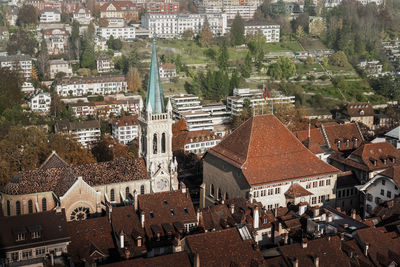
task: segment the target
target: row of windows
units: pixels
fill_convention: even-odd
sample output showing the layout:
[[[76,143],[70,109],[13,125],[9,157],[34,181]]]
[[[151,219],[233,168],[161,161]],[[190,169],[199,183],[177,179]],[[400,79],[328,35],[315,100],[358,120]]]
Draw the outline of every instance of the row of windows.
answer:
[[[279,206],[279,203],[275,203],[274,205],[270,204],[271,205],[267,205],[267,210],[272,210],[273,208],[277,209],[275,208],[279,208],[280,204]]]
[[[254,197],[263,197],[267,195],[281,194],[281,188],[279,187],[275,187],[277,188],[272,188],[260,190],[257,190],[253,191]]]
[[[352,196],[356,194],[357,194],[357,190],[354,188],[350,188],[352,189],[348,189],[338,190],[337,193],[337,197],[339,198]]]
[[[16,201],[15,206],[16,211],[16,215],[21,215],[22,210],[20,201]],[[28,200],[28,213],[33,213],[33,202],[32,200]],[[47,200],[46,198],[42,198],[42,211],[46,211],[47,209]],[[11,204],[9,200],[7,200],[7,216],[11,216]]]
[[[215,196],[215,189],[213,184],[211,184],[210,187],[210,196],[214,198]],[[222,191],[219,187],[217,190],[217,200],[221,200],[222,198]],[[228,199],[229,197],[227,191],[225,194],[225,199]]]
[[[312,185],[313,188],[326,186],[330,186],[331,184],[331,180],[329,179],[325,180],[321,180],[312,182],[312,183],[310,182],[306,184],[306,189],[310,189]]]
[[[329,201],[330,197],[329,193],[328,195],[323,195],[316,197],[312,197],[311,201],[312,205],[314,205],[318,203],[324,203],[325,201]]]
[[[111,202],[115,202],[115,191],[116,190],[112,189],[110,191],[110,200]],[[125,198],[129,198],[130,193],[130,189],[131,188],[127,187],[125,189]],[[145,194],[145,187],[146,186],[142,185],[140,187],[140,194]]]

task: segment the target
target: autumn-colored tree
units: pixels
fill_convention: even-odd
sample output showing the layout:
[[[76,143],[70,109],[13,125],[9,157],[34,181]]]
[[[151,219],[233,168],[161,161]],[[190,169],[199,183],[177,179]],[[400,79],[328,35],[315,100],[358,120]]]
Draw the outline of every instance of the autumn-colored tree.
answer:
[[[17,25],[22,26],[26,24],[34,24],[38,22],[38,9],[31,5],[23,5],[19,10],[18,12]]]
[[[210,43],[212,39],[213,35],[213,34],[210,28],[209,23],[207,19],[205,19],[203,24],[199,38],[199,41],[201,45],[206,47],[209,46]]]
[[[298,108],[291,104],[274,104],[273,111],[274,109],[274,115],[284,124],[288,127],[288,129],[293,131],[298,130],[305,130],[307,123],[308,125],[308,121],[305,117],[306,113],[305,113],[304,109]]]
[[[191,39],[193,38],[194,34],[193,30],[189,28],[190,29],[186,29],[182,34],[182,38]]]
[[[109,161],[120,158],[128,158],[128,147],[115,141],[109,137],[104,135],[103,134],[101,141],[96,144],[92,149],[92,153],[97,160],[98,162],[102,162]]]
[[[140,89],[142,84],[142,79],[141,81],[140,75],[138,69],[134,67],[130,67],[128,72],[127,75],[127,84],[130,91],[136,91]]]

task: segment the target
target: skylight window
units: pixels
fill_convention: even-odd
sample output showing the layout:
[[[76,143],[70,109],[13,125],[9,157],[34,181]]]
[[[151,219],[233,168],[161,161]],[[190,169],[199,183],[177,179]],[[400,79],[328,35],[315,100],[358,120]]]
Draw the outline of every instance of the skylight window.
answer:
[[[172,216],[176,215],[175,214],[174,210],[172,208],[170,211]]]

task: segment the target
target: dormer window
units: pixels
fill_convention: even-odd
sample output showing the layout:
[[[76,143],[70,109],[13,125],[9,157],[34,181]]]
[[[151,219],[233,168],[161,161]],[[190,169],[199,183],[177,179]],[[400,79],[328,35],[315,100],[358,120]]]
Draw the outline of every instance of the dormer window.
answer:
[[[153,211],[149,211],[151,212],[148,214],[150,214],[150,218],[154,219],[152,218],[154,218],[154,214]]]
[[[26,238],[25,233],[18,233],[17,236],[16,241],[21,241],[25,240],[25,236]]]
[[[175,209],[171,209],[170,212],[171,212],[171,216],[174,216],[175,215],[174,210]]]
[[[346,145],[348,148],[350,144],[350,140],[348,138],[346,141]]]
[[[353,141],[354,147],[357,147],[358,143],[358,138],[354,138]]]
[[[359,114],[360,112],[360,115],[364,115],[364,110],[360,110]]]
[[[31,233],[32,235],[32,239],[39,238],[41,237],[40,231],[36,231]]]
[[[370,161],[375,167],[377,165],[377,161],[374,159],[370,159]]]
[[[188,210],[189,209],[185,208],[184,209],[185,214],[189,214]]]
[[[168,205],[168,201],[166,200],[163,201],[164,205]]]
[[[338,139],[336,143],[337,144],[337,148],[340,149],[341,143],[340,139],[339,141]]]

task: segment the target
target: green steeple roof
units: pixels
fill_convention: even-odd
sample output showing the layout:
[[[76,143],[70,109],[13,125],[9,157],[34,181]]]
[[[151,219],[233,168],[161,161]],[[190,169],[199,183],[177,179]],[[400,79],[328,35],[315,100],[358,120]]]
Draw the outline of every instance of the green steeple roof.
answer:
[[[163,94],[160,77],[159,73],[159,69],[156,51],[155,40],[153,40],[152,52],[152,56],[150,70],[149,83],[147,92],[146,103],[146,111],[150,111],[154,114],[163,113],[165,109],[164,104]]]

